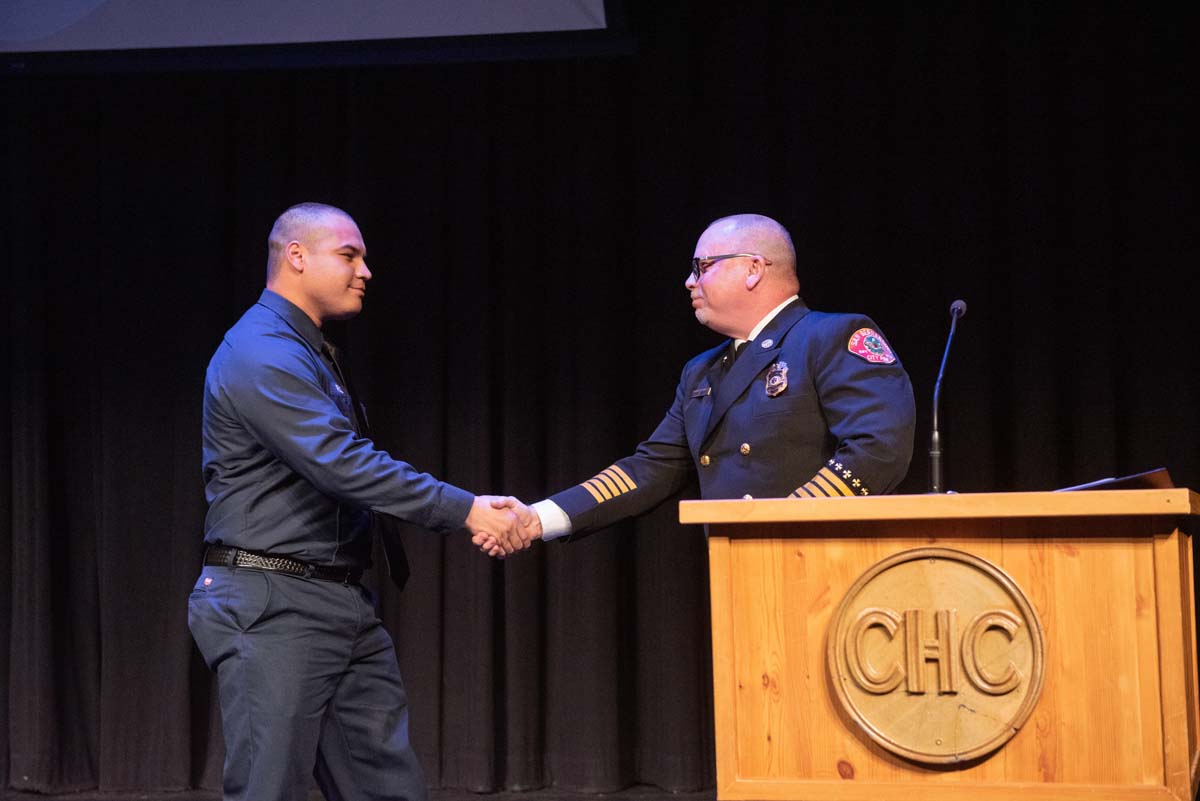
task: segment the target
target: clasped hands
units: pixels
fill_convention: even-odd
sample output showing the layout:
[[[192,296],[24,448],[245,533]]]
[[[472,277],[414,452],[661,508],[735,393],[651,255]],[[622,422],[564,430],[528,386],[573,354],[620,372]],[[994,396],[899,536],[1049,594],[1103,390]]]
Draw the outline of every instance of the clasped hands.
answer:
[[[541,520],[533,509],[511,496],[476,496],[465,523],[466,528],[471,532],[473,544],[489,556],[501,558],[529,547],[534,540],[542,538]]]

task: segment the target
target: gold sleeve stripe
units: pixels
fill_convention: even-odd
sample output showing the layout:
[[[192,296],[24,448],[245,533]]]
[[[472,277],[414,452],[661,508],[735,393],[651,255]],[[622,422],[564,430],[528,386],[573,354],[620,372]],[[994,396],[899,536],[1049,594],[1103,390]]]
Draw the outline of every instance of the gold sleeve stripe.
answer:
[[[819,473],[809,481],[807,485],[815,488],[826,497],[835,497],[839,495],[836,489],[826,478]]]
[[[631,489],[625,481],[611,467],[601,472],[601,475],[605,476],[615,484],[620,492],[627,492]]]
[[[598,476],[594,476],[591,481],[595,487],[608,499],[613,498],[620,494],[610,483]]]
[[[826,467],[820,470],[815,476],[792,493],[797,497],[807,496],[816,498],[825,497],[852,497],[855,493],[835,472]]]
[[[592,488],[601,495],[603,500],[611,499],[612,495],[604,485],[593,478],[584,483]]]
[[[627,493],[637,488],[636,483],[632,481],[626,472],[616,465],[612,465],[581,484],[593,497],[597,503],[602,503]]]
[[[819,488],[823,493],[829,497],[840,497],[842,493],[835,482],[824,471],[820,471],[809,483]]]
[[[813,491],[814,497],[834,497],[837,493],[830,490],[820,480],[820,473],[803,486]]]
[[[628,486],[630,490],[637,489],[637,485],[623,469],[616,465],[612,465],[609,469],[621,477]]]
[[[616,497],[624,492],[617,484],[603,472],[594,476],[592,480],[597,482],[603,486],[608,492],[611,497]]]
[[[590,484],[590,482],[585,482],[580,485],[591,494],[597,503],[601,503],[605,500]]]
[[[838,474],[827,467],[824,467],[819,471],[818,476],[826,479],[838,493],[844,496],[854,496],[855,492],[846,484]]]

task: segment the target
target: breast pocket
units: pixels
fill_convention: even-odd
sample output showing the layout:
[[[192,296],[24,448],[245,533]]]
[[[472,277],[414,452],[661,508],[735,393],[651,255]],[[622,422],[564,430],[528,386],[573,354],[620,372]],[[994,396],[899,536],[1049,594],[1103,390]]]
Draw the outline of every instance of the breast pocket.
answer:
[[[805,415],[817,413],[815,398],[807,393],[786,391],[780,395],[773,397],[767,396],[764,391],[761,397],[754,403],[753,418],[762,418],[783,415]]]
[[[706,385],[695,389],[684,399],[683,408],[684,417],[689,423],[693,423],[701,416],[708,414],[712,401],[711,387]]]

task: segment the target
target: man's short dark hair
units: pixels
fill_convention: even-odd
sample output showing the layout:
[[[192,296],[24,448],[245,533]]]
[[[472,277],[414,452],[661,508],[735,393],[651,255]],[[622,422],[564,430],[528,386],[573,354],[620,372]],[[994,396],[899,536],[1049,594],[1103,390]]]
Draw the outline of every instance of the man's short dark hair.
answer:
[[[268,256],[267,277],[270,278],[276,267],[282,260],[288,244],[293,241],[301,240],[308,231],[318,226],[331,215],[339,215],[350,220],[354,219],[346,212],[334,206],[316,202],[303,202],[290,207],[280,214],[273,224],[268,239]]]

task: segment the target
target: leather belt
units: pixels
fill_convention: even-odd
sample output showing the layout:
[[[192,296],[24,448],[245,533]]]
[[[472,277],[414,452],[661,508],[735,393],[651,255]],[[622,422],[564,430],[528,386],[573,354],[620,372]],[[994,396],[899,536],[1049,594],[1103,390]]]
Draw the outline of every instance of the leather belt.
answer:
[[[251,568],[284,573],[293,576],[358,585],[363,572],[360,568],[332,567],[313,565],[293,558],[263,553],[253,552],[227,546],[213,545],[206,549],[203,564],[211,566],[223,566],[233,568]]]

